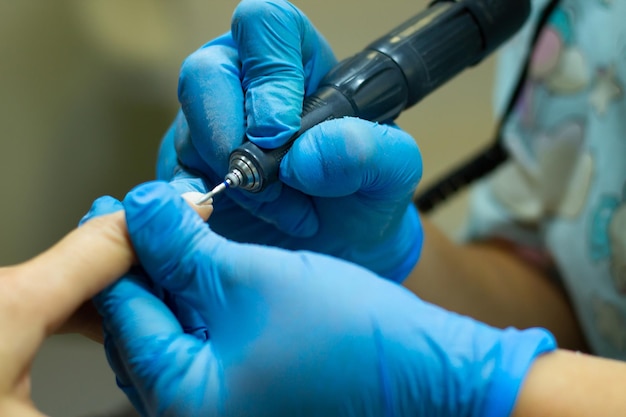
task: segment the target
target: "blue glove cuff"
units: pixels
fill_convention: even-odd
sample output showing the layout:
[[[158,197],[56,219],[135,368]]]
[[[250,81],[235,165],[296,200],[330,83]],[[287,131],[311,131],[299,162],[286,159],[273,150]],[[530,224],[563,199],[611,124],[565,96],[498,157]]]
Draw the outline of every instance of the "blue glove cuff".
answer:
[[[501,337],[502,353],[501,363],[494,372],[494,376],[484,400],[483,411],[477,415],[484,417],[502,417],[511,415],[517,399],[519,391],[530,368],[535,359],[541,354],[553,351],[558,347],[553,335],[545,329],[535,328],[522,331],[525,337],[520,337],[520,331],[510,328],[504,330]]]

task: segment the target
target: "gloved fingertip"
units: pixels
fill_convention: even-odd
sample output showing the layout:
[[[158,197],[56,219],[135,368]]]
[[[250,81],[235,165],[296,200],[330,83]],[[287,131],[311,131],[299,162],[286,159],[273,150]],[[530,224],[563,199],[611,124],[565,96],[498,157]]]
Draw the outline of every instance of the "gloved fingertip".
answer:
[[[180,195],[174,187],[167,183],[162,181],[155,181],[142,184],[132,189],[125,197],[121,203],[126,211],[126,215],[129,231],[134,228],[142,227],[144,223],[163,210],[173,214],[187,208],[186,205]],[[180,217],[177,215],[170,219],[175,222],[175,217]]]
[[[87,213],[83,216],[79,222],[79,226],[83,224],[89,220],[93,218],[123,210],[123,207],[120,201],[110,196],[102,196],[97,199],[93,202],[91,207]]]
[[[296,123],[300,120],[295,114],[291,122],[292,126],[291,126],[286,122],[282,122],[276,119],[275,123],[276,131],[271,134],[267,131],[267,127],[263,126],[261,127],[249,126],[249,131],[246,133],[249,140],[259,147],[265,149],[272,149],[277,148],[285,144],[293,135],[297,131],[297,127]],[[285,115],[285,112],[278,111],[277,114]]]
[[[122,205],[126,206],[129,202],[136,201],[141,205],[149,204],[157,200],[163,195],[174,194],[174,190],[173,187],[169,186],[166,181],[151,181],[140,184],[130,190],[122,201]]]

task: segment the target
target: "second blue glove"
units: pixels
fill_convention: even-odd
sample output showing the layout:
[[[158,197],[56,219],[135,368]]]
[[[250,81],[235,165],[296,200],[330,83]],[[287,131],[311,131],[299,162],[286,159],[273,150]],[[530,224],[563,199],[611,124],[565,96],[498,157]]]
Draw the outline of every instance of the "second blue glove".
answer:
[[[153,183],[133,190],[123,201],[130,237],[138,258],[150,278],[148,282],[129,276],[103,292],[94,300],[105,322],[107,354],[121,386],[144,416],[291,416],[350,416],[507,417],[511,412],[522,383],[536,356],[555,348],[554,339],[546,330],[499,330],[423,302],[401,286],[386,281],[359,266],[324,255],[231,242],[213,233],[196,213],[166,184]],[[212,336],[208,342],[184,333],[180,319],[152,294],[151,285],[164,288],[198,311]]]

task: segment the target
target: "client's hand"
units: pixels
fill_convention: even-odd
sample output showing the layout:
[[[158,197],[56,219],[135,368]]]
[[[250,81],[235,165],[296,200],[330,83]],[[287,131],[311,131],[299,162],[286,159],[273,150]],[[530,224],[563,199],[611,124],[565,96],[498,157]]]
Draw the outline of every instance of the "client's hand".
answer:
[[[93,220],[71,233],[50,249],[31,260],[21,264],[0,269],[0,415],[13,417],[32,416],[43,416],[36,409],[30,397],[30,370],[34,357],[46,337],[59,329],[62,325],[80,305],[126,272],[130,267],[134,255],[127,236],[123,213],[119,212]],[[100,200],[100,206],[108,206],[111,200]],[[118,202],[117,210],[122,209]]]

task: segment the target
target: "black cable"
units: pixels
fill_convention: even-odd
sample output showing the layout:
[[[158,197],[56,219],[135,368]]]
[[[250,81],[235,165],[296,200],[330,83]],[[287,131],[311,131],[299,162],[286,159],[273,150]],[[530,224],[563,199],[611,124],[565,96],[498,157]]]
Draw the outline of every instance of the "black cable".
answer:
[[[489,145],[458,165],[440,179],[419,193],[414,199],[414,203],[420,212],[427,213],[462,188],[491,172],[508,159],[508,154],[502,144],[502,133],[505,123],[512,112],[525,84],[533,52],[538,39],[550,16],[558,4],[560,0],[552,0],[542,12],[534,32],[530,46],[524,59],[524,67],[517,81],[504,112],[496,125],[494,138]]]

